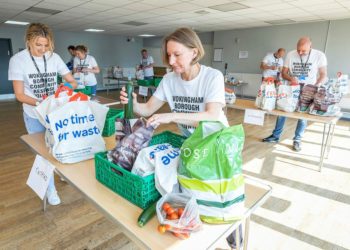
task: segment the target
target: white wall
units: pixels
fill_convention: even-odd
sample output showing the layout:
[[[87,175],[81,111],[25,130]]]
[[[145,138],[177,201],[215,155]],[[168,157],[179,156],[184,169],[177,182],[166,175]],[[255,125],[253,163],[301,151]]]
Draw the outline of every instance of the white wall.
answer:
[[[214,32],[214,48],[223,48],[223,62],[213,62],[213,67],[224,71],[224,64],[228,62],[228,72],[234,72],[254,74],[261,74],[259,66],[262,59],[267,52],[272,52],[280,47],[284,47],[288,51],[295,49],[297,40],[302,36],[310,36],[312,40],[314,48],[325,51],[328,61],[328,75],[335,78],[336,72],[341,71],[347,74],[350,74],[350,52],[348,44],[350,35],[347,31],[350,24],[350,19],[345,20],[329,21],[267,27],[244,29]],[[259,86],[257,82],[255,87],[249,87],[248,95],[255,96]],[[239,51],[248,51],[249,55],[248,59],[238,59]]]
[[[67,50],[67,45],[75,45],[82,44],[88,47],[91,55],[95,57],[98,64],[101,68],[119,64],[122,67],[134,67],[140,60],[140,50],[142,49],[143,43],[142,38],[135,38],[135,42],[128,42],[125,36],[105,35],[100,33],[76,32],[65,32],[53,30],[55,41],[55,52],[59,54],[65,62],[69,61],[70,56]],[[24,39],[25,27],[8,27],[0,26],[0,38],[10,38],[12,43],[12,48],[14,53],[18,52],[20,48],[25,48]],[[99,85],[102,83],[102,74],[98,74],[97,78]]]

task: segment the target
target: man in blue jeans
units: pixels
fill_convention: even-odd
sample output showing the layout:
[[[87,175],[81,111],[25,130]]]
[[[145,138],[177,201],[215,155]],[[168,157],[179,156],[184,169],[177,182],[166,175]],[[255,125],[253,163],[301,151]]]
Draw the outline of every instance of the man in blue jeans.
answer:
[[[297,49],[289,52],[286,57],[282,71],[282,78],[290,82],[290,84],[300,84],[321,86],[327,79],[327,60],[325,54],[321,51],[312,48],[312,43],[309,37],[301,37],[297,44]],[[278,142],[282,133],[286,117],[278,116],[276,123],[275,128],[270,136],[263,139],[263,142],[267,142],[274,143]],[[306,120],[299,119],[298,121],[293,140],[293,148],[296,152],[301,150],[301,139],[307,124]]]

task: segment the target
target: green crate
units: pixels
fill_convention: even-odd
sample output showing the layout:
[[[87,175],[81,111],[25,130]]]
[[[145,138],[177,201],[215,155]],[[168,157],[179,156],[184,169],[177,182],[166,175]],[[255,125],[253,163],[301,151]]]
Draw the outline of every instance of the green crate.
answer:
[[[90,86],[85,86],[85,88],[83,89],[75,89],[74,92],[82,92],[83,94],[90,95],[92,94],[92,87]]]
[[[163,78],[154,78],[154,86],[157,87],[158,87],[162,79]]]
[[[103,130],[102,135],[102,136],[107,137],[115,134],[115,119],[118,118],[123,118],[124,116],[124,112],[123,110],[110,108],[107,114]]]
[[[152,86],[154,82],[153,78],[152,80],[137,80],[137,84],[140,86]]]
[[[95,154],[95,172],[97,180],[132,203],[143,209],[147,207],[159,198],[160,194],[155,187],[155,183],[154,174],[143,177],[134,174],[113,163],[108,161],[106,154],[108,152],[103,152]],[[169,143],[176,147],[180,147],[186,138],[168,131],[164,132],[153,136],[153,137],[149,145],[153,145],[161,143]]]

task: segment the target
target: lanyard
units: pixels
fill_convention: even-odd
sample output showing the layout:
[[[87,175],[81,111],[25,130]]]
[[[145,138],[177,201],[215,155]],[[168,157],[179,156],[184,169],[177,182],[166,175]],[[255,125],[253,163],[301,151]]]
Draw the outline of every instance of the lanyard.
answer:
[[[44,84],[45,92],[46,96],[48,95],[47,82],[47,64],[46,59],[44,54],[43,56],[44,63],[45,77],[46,75],[45,79],[42,73],[41,73],[39,68],[34,58],[30,52],[30,54],[31,58],[38,73],[41,77],[41,81],[42,80]],[[45,97],[44,98],[45,100]]]
[[[275,62],[275,66],[278,66],[279,60],[279,58],[274,55],[276,54],[273,54]]]
[[[307,59],[305,63],[306,64],[303,64],[302,57],[299,55],[301,63],[302,71],[303,74],[305,74],[306,66],[309,60],[311,52],[311,49],[310,49]]]
[[[83,68],[85,64],[87,58],[87,54],[84,59],[83,63],[82,65],[82,61],[79,57],[80,63],[81,68]]]

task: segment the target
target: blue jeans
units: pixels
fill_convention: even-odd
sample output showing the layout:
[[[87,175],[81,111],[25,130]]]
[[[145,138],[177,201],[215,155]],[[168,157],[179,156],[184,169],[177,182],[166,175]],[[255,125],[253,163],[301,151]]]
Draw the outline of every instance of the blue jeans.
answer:
[[[153,80],[153,76],[148,76],[146,77],[145,75],[144,80]]]
[[[46,128],[40,123],[38,119],[30,117],[24,112],[23,111],[23,116],[26,129],[28,134],[32,134],[36,133],[45,132]],[[55,189],[54,182],[54,175],[52,175],[52,177],[50,180],[48,188],[50,191]]]
[[[306,127],[307,125],[307,121],[305,120],[299,119],[297,125],[295,132],[295,136],[294,136],[293,140],[296,141],[300,142],[303,135]],[[278,116],[276,122],[275,128],[273,131],[273,136],[278,139],[279,139],[283,131],[284,124],[285,124],[286,117],[282,116]]]

